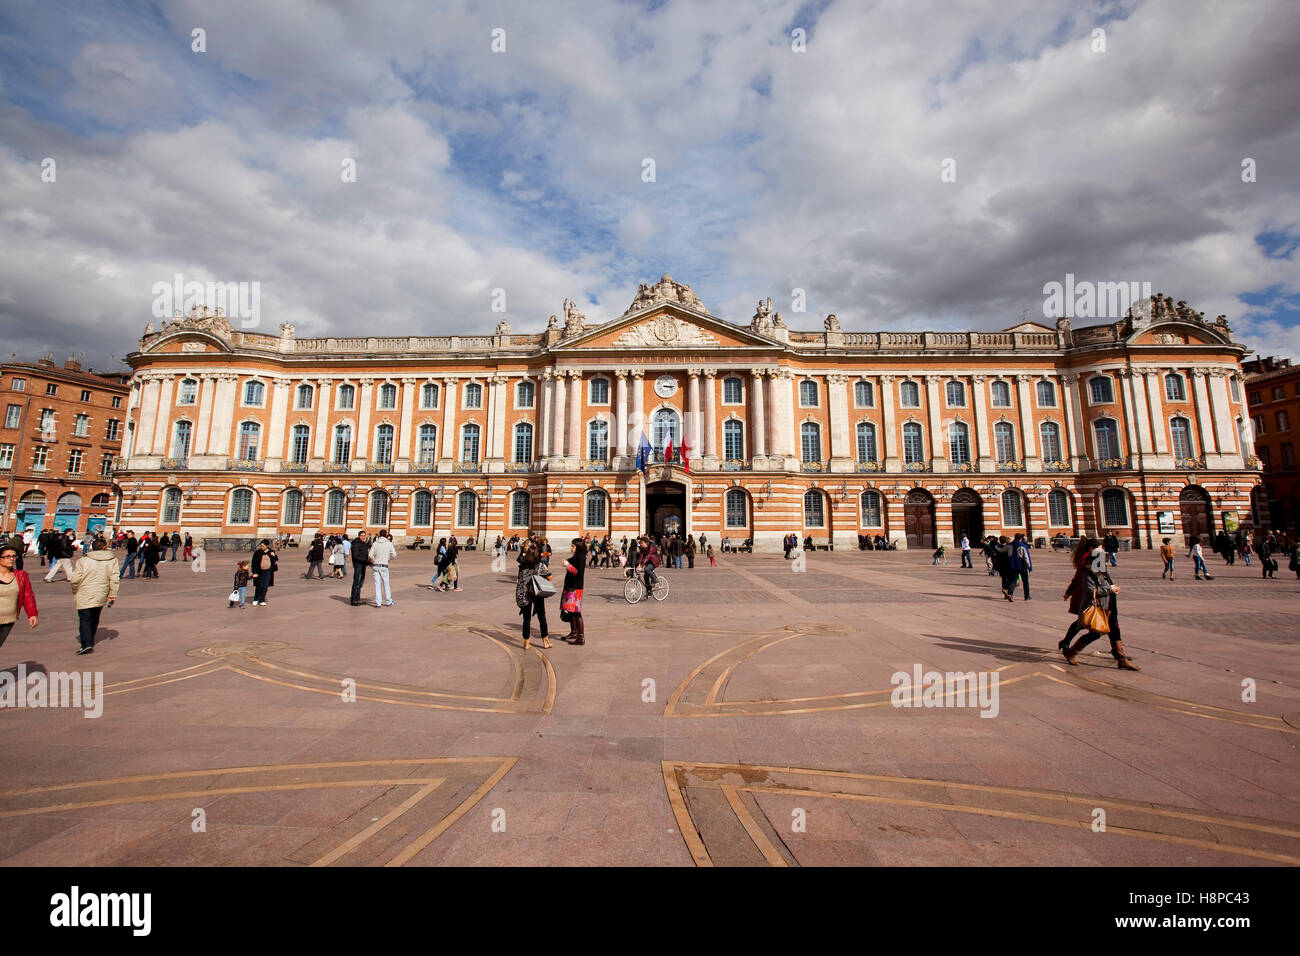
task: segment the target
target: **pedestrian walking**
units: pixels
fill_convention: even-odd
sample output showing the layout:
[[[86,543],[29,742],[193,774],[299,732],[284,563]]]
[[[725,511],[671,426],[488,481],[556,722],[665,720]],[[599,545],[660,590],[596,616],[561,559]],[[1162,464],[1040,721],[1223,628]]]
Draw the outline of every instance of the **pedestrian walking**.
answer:
[[[126,574],[129,570],[129,577],[134,580],[137,562],[139,558],[139,542],[133,531],[127,530],[124,544],[126,555],[120,574]]]
[[[1171,538],[1164,537],[1159,551],[1163,564],[1162,579],[1167,578],[1172,581],[1174,578],[1174,550],[1171,544]]]
[[[157,534],[152,532],[147,535],[147,540],[141,543],[144,563],[144,578],[159,578],[157,567],[163,553]]]
[[[1104,633],[1090,626],[1085,620],[1085,612],[1094,607],[1103,611],[1112,654],[1120,670],[1140,671],[1140,667],[1127,656],[1122,640],[1117,603],[1120,588],[1113,584],[1107,570],[1107,555],[1102,544],[1095,538],[1082,539],[1072,557],[1077,572],[1062,598],[1070,601],[1070,611],[1078,616],[1058,646],[1068,664],[1077,665],[1077,655]],[[1084,635],[1068,643],[1079,631],[1083,631]]]
[[[392,560],[396,555],[396,549],[389,538],[387,529],[377,533],[370,547],[369,556],[375,597],[374,606],[379,607],[383,606],[392,607],[394,603],[392,596],[389,568]]]
[[[187,561],[193,560],[193,539],[191,534],[187,532],[184,537],[182,555],[182,560]]]
[[[1262,578],[1275,578],[1278,567],[1278,563],[1273,557],[1277,547],[1276,540],[1270,532],[1259,542],[1257,549],[1260,559]]]
[[[73,566],[74,544],[67,535],[52,534],[47,540],[46,547],[46,554],[49,564],[48,571],[44,578],[47,583],[52,582],[57,573],[62,569],[66,579],[71,580],[71,573]]]
[[[693,570],[696,551],[696,544],[693,535],[688,535],[686,543],[686,549],[685,551],[688,563],[688,568]]]
[[[1011,555],[1012,549],[1009,539],[1003,534],[997,540],[993,555],[993,561],[994,567],[1000,577],[1003,596],[1009,602],[1014,603],[1014,589],[1017,575],[1013,574],[1011,563]]]
[[[93,653],[97,631],[104,608],[113,606],[118,595],[120,576],[119,562],[103,540],[96,540],[91,554],[78,561],[71,574],[70,581],[74,593],[79,625],[79,648],[76,654],[83,655]]]
[[[314,570],[319,581],[324,579],[323,566],[325,554],[325,547],[323,537],[318,533],[313,539],[307,551],[306,559],[309,566],[304,577],[310,579]]]
[[[171,554],[170,561],[173,562],[177,561],[177,554],[182,544],[182,540],[178,532],[174,530],[170,537],[170,542]]]
[[[712,545],[708,545],[706,549],[706,554],[709,560],[711,567],[716,567],[716,559],[714,549]]]
[[[274,586],[274,576],[278,568],[278,558],[276,553],[271,547],[269,539],[263,539],[254,553],[251,564],[252,579],[254,584],[254,606],[266,606],[267,591]]]
[[[0,546],[0,647],[4,643],[13,627],[17,622],[20,610],[28,617],[29,628],[35,628],[38,622],[37,605],[29,577],[26,572],[17,569],[16,564],[22,544],[14,538]]]
[[[245,608],[247,586],[251,578],[248,560],[240,560],[237,565],[237,569],[235,573],[231,593],[228,600],[228,607],[234,608],[237,600],[239,609]]]
[[[1032,570],[1032,556],[1026,539],[1023,533],[1016,533],[1013,538],[1009,565],[1011,572],[1011,587],[1013,591],[1018,578],[1022,583],[1024,600],[1030,600],[1030,574]]]
[[[351,544],[350,554],[353,570],[353,575],[350,600],[350,606],[362,606],[361,593],[369,560],[369,545],[365,531],[359,531]]]
[[[570,632],[563,639],[574,645],[585,645],[585,627],[582,614],[582,603],[586,565],[588,552],[586,544],[580,539],[574,538],[571,543],[573,551],[566,564],[566,572],[562,587],[561,598],[561,619],[570,625]]]
[[[961,533],[960,543],[961,553],[961,567],[967,569],[973,569],[970,540],[964,528]]]
[[[1103,540],[1103,546],[1110,567],[1117,566],[1117,560],[1116,555],[1119,549],[1119,540],[1112,530],[1108,530]]]
[[[538,547],[530,542],[524,548],[518,561],[518,573],[516,587],[516,602],[522,619],[522,633],[523,645],[526,650],[530,645],[532,617],[536,616],[541,632],[542,647],[548,649],[553,646],[549,640],[545,608],[545,596],[534,583],[535,577],[549,580],[551,574],[548,566],[542,562]]]
[[[1188,555],[1193,559],[1194,565],[1195,579],[1200,580],[1203,571],[1205,580],[1213,580],[1213,578],[1209,573],[1204,560],[1201,539],[1198,535],[1191,538]]]

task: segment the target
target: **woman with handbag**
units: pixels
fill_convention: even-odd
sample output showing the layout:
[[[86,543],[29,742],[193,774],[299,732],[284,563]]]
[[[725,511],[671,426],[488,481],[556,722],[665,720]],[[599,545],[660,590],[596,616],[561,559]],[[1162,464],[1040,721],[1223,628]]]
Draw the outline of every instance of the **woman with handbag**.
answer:
[[[572,539],[573,552],[566,565],[566,572],[562,587],[561,608],[561,619],[570,625],[570,632],[561,639],[577,646],[585,645],[585,632],[582,614],[582,604],[587,548],[582,539]]]
[[[1125,654],[1118,617],[1117,598],[1120,588],[1114,584],[1107,570],[1107,554],[1098,539],[1090,538],[1080,542],[1072,557],[1076,568],[1075,576],[1063,597],[1071,601],[1071,611],[1079,616],[1058,646],[1068,664],[1077,665],[1076,656],[1104,633],[1110,638],[1111,652],[1120,670],[1138,671],[1142,669]],[[1080,630],[1086,632],[1071,645],[1066,646],[1071,637]]]
[[[526,547],[518,560],[519,566],[516,589],[516,602],[523,620],[522,627],[523,644],[525,649],[529,648],[532,616],[536,615],[541,631],[542,647],[549,649],[552,645],[548,638],[548,629],[545,611],[545,598],[548,593],[554,593],[554,588],[549,581],[551,574],[549,568],[541,561],[538,549],[530,544]]]

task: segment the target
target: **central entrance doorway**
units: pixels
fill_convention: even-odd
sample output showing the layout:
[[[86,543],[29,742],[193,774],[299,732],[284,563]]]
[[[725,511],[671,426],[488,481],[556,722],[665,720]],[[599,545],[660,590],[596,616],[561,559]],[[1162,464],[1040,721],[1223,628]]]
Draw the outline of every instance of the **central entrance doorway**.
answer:
[[[1190,543],[1191,536],[1197,536],[1208,544],[1210,536],[1214,534],[1214,526],[1210,496],[1206,490],[1199,486],[1190,485],[1181,490],[1179,498],[1183,531],[1186,543]]]
[[[935,506],[933,497],[925,489],[916,488],[908,492],[904,504],[905,529],[908,548],[933,548],[935,544]]]
[[[952,524],[954,535],[954,545],[959,545],[964,530],[974,548],[983,539],[984,527],[982,501],[979,495],[970,489],[966,488],[957,491],[952,498]]]
[[[671,481],[652,482],[646,486],[646,533],[653,535],[686,534],[686,490],[683,484]]]

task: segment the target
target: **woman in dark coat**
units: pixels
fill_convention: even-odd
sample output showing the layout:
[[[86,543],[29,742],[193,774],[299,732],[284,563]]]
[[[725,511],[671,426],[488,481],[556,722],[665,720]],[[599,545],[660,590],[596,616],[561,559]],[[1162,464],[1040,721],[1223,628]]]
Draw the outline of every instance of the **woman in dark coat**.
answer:
[[[1076,566],[1076,573],[1064,597],[1070,600],[1071,612],[1077,615],[1094,604],[1108,612],[1111,652],[1119,669],[1137,671],[1142,669],[1125,654],[1118,617],[1117,598],[1120,588],[1114,584],[1107,570],[1107,555],[1100,542],[1096,538],[1081,540],[1072,557]],[[1058,644],[1068,664],[1075,665],[1077,655],[1100,636],[1098,632],[1086,628],[1076,619],[1062,642]],[[1086,632],[1067,648],[1062,645],[1081,629]]]
[[[157,566],[162,556],[162,548],[159,542],[159,536],[155,533],[151,533],[148,542],[142,547],[145,565],[144,576],[158,578]]]
[[[278,561],[276,553],[270,546],[269,540],[263,539],[253,556],[251,568],[254,585],[254,606],[266,606],[267,590],[274,585],[274,575],[278,567]]]
[[[1001,582],[1001,589],[1005,599],[1014,604],[1013,592],[1016,580],[1011,567],[1011,550],[1012,546],[1006,536],[1004,535],[999,537],[992,556],[995,571],[999,574]]]
[[[571,541],[574,550],[566,565],[566,572],[561,592],[561,605],[562,619],[567,620],[570,625],[570,633],[562,638],[574,645],[585,645],[585,634],[582,613],[582,603],[587,555],[587,548],[581,539],[576,538]]]
[[[549,568],[541,561],[537,547],[529,543],[523,550],[518,560],[518,573],[516,591],[516,603],[523,619],[522,634],[524,648],[528,649],[531,632],[531,619],[535,613],[540,626],[543,649],[553,646],[548,638],[548,629],[545,611],[545,600],[543,596],[535,594],[532,587],[533,577],[540,576],[548,579],[551,575]]]

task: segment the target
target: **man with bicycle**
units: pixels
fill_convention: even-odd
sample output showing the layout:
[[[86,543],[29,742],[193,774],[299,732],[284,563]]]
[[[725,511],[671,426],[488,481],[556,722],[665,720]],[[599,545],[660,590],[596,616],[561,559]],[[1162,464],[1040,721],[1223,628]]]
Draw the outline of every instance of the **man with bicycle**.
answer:
[[[642,541],[641,551],[638,557],[638,566],[643,568],[647,594],[653,594],[656,577],[654,570],[662,562],[659,553],[652,539],[647,538]]]

